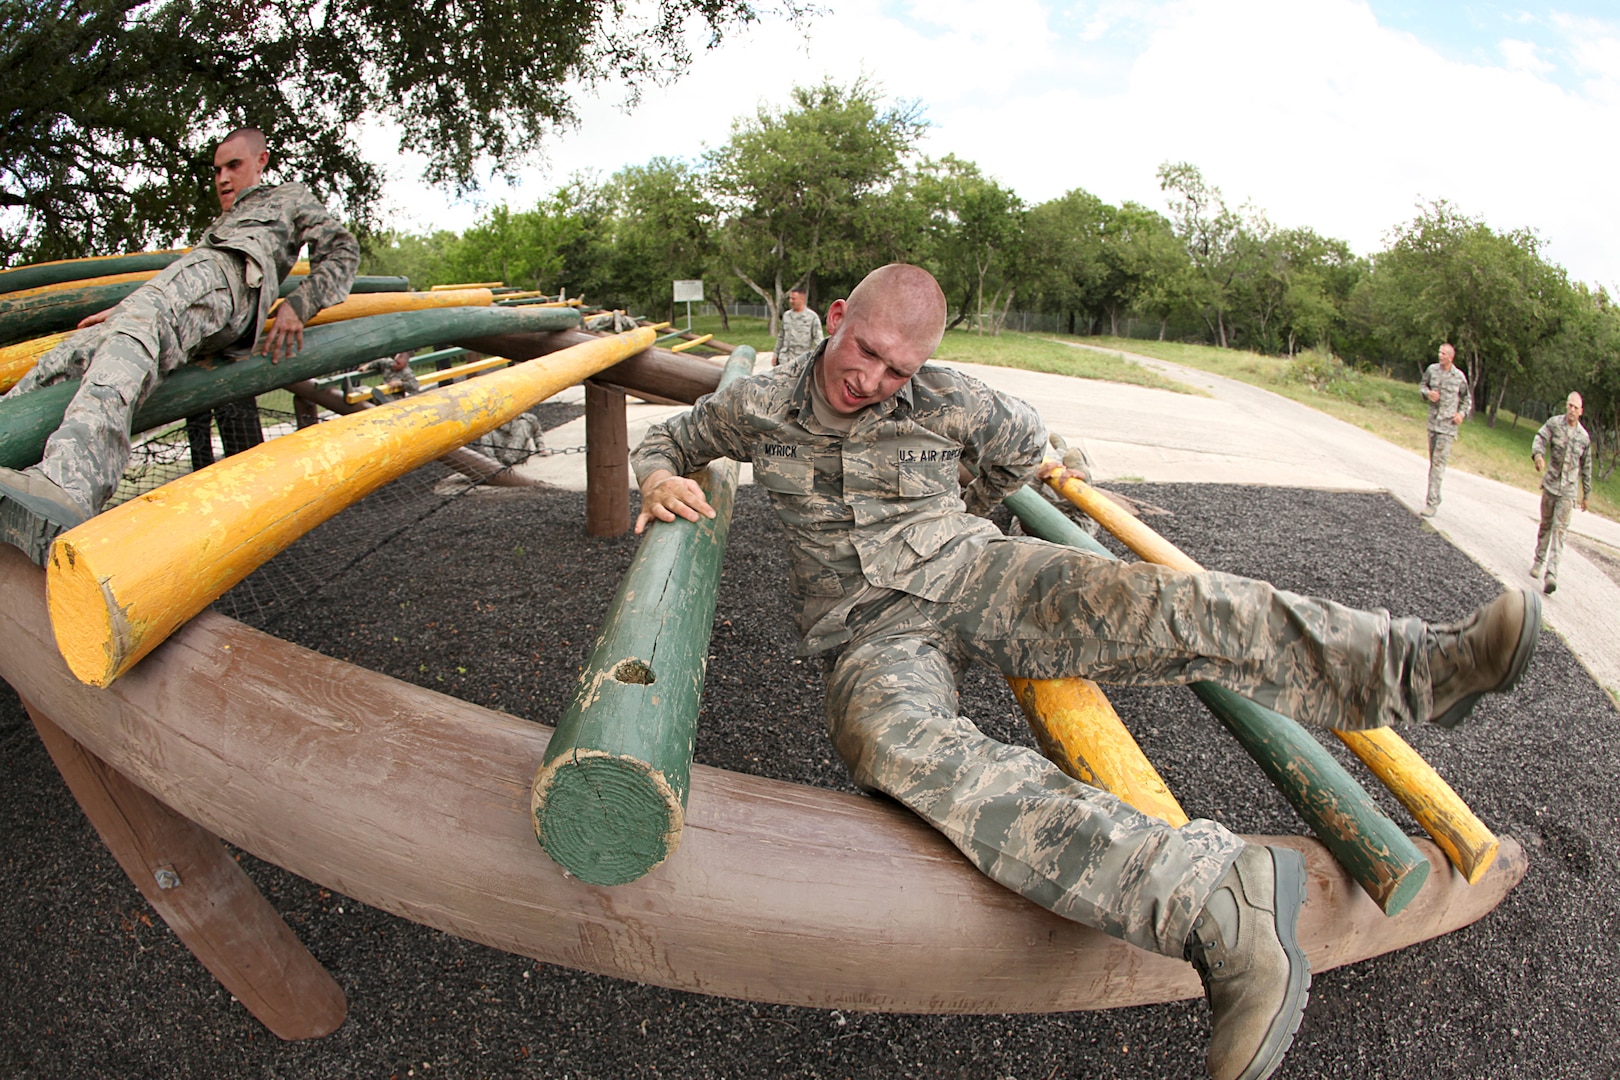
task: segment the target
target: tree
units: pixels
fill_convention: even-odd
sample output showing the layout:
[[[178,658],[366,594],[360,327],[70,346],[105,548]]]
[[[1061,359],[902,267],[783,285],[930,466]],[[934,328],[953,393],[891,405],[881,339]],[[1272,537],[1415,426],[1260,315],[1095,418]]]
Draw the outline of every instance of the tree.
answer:
[[[490,209],[448,249],[445,260],[447,273],[457,282],[496,280],[527,289],[555,292],[567,288],[573,295],[602,288],[598,267],[606,251],[593,240],[603,214],[600,193],[590,181],[577,178],[525,211],[511,211],[504,203]]]
[[[604,193],[610,217],[611,277],[616,294],[637,310],[673,318],[672,281],[703,278],[710,264],[715,210],[703,187],[703,177],[690,165],[658,156],[643,166],[627,167],[611,179]]]
[[[1030,258],[1035,267],[1044,309],[1067,315],[1069,333],[1077,332],[1077,316],[1084,318],[1084,333],[1093,333],[1104,304],[1103,283],[1107,270],[1103,253],[1103,231],[1110,207],[1085,190],[1077,188],[1031,209],[1027,218]]]
[[[1529,374],[1540,348],[1556,335],[1573,299],[1564,271],[1541,258],[1539,237],[1529,229],[1500,233],[1442,200],[1426,206],[1414,220],[1393,230],[1388,249],[1376,256],[1360,309],[1364,317],[1376,320],[1374,331],[1390,351],[1420,365],[1441,341],[1452,342],[1478,404],[1486,406],[1490,425],[1512,378]]]
[[[1185,253],[1180,249],[1169,221],[1155,211],[1134,202],[1127,202],[1116,208],[1104,204],[1100,251],[1103,271],[1096,290],[1098,301],[1110,319],[1110,334],[1120,336],[1120,315],[1141,306],[1150,291],[1181,273],[1187,263]]]
[[[389,231],[377,234],[362,260],[360,273],[371,275],[393,275],[406,277],[414,289],[423,290],[437,284],[451,283],[452,275],[449,266],[450,251],[459,241],[459,235],[448,230],[438,230],[426,235]]]
[[[815,87],[795,87],[790,108],[778,111],[762,106],[752,120],[738,121],[727,144],[707,154],[712,187],[724,224],[720,239],[736,276],[767,305],[773,335],[786,291],[794,285],[809,286],[816,273],[890,259],[871,242],[884,232],[876,212],[887,204],[883,198],[925,128],[918,105],[904,102],[883,106],[878,89],[863,77],[846,88],[829,81]]]
[[[975,326],[981,334],[987,323],[996,334],[1011,304],[1025,260],[1021,258],[1024,235],[1024,205],[1014,192],[983,176],[977,166],[948,154],[943,160],[925,162],[918,171],[910,195],[926,215],[926,228],[930,237],[929,260],[948,298],[960,295],[960,302],[952,326],[968,318],[970,303],[976,306]],[[987,314],[985,295],[987,284],[992,290]]]
[[[372,221],[382,173],[363,156],[353,134],[362,119],[385,117],[401,130],[401,148],[426,155],[428,180],[465,194],[489,167],[508,173],[559,128],[576,120],[571,96],[576,86],[620,80],[633,100],[642,86],[668,79],[689,61],[684,27],[695,20],[708,27],[711,43],[756,15],[747,0],[661,0],[643,7],[542,0],[268,0],[250,5],[197,0],[0,0],[0,258],[6,261],[58,258],[166,243],[199,228],[212,218],[212,145],[232,128],[247,123],[266,129],[273,141],[271,178],[302,178],[324,199],[336,199],[361,226]],[[799,17],[796,0],[785,0],[790,15]]]
[[[1223,348],[1230,346],[1227,319],[1233,303],[1233,284],[1240,267],[1243,222],[1239,214],[1228,207],[1219,189],[1208,184],[1196,167],[1186,162],[1162,164],[1157,171],[1162,190],[1169,194],[1172,221],[1194,270],[1183,291],[1206,321],[1217,344]]]

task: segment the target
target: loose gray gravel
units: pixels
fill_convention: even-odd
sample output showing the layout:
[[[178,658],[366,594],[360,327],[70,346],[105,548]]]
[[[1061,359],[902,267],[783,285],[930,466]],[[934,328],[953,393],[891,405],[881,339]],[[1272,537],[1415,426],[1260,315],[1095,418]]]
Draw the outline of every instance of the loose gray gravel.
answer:
[[[620,982],[501,954],[386,915],[243,855],[244,866],[350,996],[349,1020],[328,1039],[289,1045],[270,1036],[206,974],[133,890],[67,794],[9,688],[0,686],[0,853],[13,900],[0,907],[0,946],[8,953],[0,986],[0,1077],[344,1077],[999,1078],[1112,1077],[1153,1079],[1201,1076],[1208,1013],[1201,1003],[1043,1016],[944,1017],[877,1015],[757,1005]],[[1317,976],[1305,1022],[1280,1077],[1609,1079],[1620,1073],[1613,992],[1620,969],[1620,714],[1558,639],[1548,634],[1517,693],[1482,705],[1463,729],[1406,733],[1490,825],[1527,845],[1530,873],[1494,914],[1445,938]],[[276,634],[398,677],[547,723],[560,712],[635,540],[585,538],[580,494],[481,494],[447,504],[301,604],[252,604]],[[1236,487],[1143,485],[1121,489],[1173,511],[1153,524],[1205,566],[1267,578],[1286,588],[1438,619],[1458,618],[1499,588],[1481,569],[1387,496]],[[851,790],[821,731],[820,666],[795,659],[779,533],[761,490],[741,493],[722,587],[698,758],[711,765]],[[1111,690],[1117,708],[1187,808],[1245,832],[1303,832],[1303,825],[1187,690],[1159,688]],[[1028,742],[1019,711],[1000,678],[975,672],[964,685],[963,709],[997,738]],[[379,503],[368,501],[325,527],[364,530]],[[320,536],[285,557],[318,558]],[[1412,833],[1418,828],[1386,797],[1389,810]]]

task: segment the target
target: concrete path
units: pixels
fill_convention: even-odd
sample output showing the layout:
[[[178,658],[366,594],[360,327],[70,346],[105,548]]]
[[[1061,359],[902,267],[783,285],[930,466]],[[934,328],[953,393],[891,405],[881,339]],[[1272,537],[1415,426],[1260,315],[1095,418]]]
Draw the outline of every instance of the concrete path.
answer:
[[[1426,493],[1427,461],[1372,434],[1290,400],[1234,380],[1144,356],[1122,355],[1200,392],[1189,394],[965,363],[957,366],[991,385],[1035,404],[1051,430],[1086,448],[1101,481],[1192,482],[1305,487],[1330,490],[1387,491],[1417,514]],[[1620,583],[1576,546],[1581,543],[1620,556],[1620,524],[1576,510],[1555,594],[1544,597],[1544,622],[1562,635],[1601,686],[1620,696]],[[1539,515],[1538,495],[1453,469],[1447,474],[1442,507],[1430,524],[1507,586],[1534,586],[1529,576]],[[522,469],[527,474],[576,491],[584,488],[583,454],[539,458]],[[630,444],[635,446],[648,426],[679,409],[633,403],[629,406]],[[546,433],[553,450],[585,444],[583,419]]]

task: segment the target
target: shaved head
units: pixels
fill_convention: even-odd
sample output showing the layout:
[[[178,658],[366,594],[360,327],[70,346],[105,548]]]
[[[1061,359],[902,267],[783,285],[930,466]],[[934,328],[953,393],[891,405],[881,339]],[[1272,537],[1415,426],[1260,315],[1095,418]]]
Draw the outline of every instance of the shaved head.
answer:
[[[1577,391],[1572,391],[1568,396],[1566,400],[1566,405],[1573,405],[1577,407],[1583,408],[1584,404],[1581,394]]]
[[[947,305],[943,291],[931,273],[915,265],[894,262],[869,273],[851,293],[846,302],[846,316],[860,321],[873,317],[881,317],[904,333],[926,356],[931,355],[942,339],[945,325]]]
[[[267,152],[267,142],[265,134],[259,129],[255,127],[240,127],[229,134],[219,142],[221,146],[239,138],[244,141],[250,155],[255,157],[260,154]]]

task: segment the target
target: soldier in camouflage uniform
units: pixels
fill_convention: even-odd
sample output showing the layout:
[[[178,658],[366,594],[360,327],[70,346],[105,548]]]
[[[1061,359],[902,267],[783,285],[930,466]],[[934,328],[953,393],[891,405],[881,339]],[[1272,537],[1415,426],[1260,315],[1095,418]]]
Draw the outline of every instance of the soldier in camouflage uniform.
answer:
[[[243,345],[268,355],[274,363],[301,350],[304,324],[317,312],[346,298],[359,264],[358,243],[300,183],[266,187],[259,182],[269,157],[262,132],[246,127],[228,135],[215,152],[215,183],[222,210],[193,249],[110,310],[86,318],[78,332],[51,351],[7,396],[14,396],[67,378],[84,379],[38,464],[24,471],[0,470],[0,541],[18,546],[43,566],[55,535],[95,514],[115,489],[130,456],[130,424],[139,405],[166,375],[196,355]],[[312,267],[307,279],[271,312],[282,281],[307,243]]]
[[[1566,402],[1566,413],[1561,417],[1549,418],[1533,439],[1532,458],[1535,468],[1543,474],[1540,519],[1532,577],[1544,577],[1544,591],[1549,594],[1556,592],[1558,568],[1566,532],[1578,493],[1580,510],[1586,510],[1593,483],[1593,468],[1589,435],[1580,422],[1584,401],[1578,392],[1570,392]]]
[[[774,364],[787,363],[816,348],[824,337],[822,323],[817,313],[806,306],[807,294],[803,288],[792,288],[788,293],[789,309],[781,313]]]
[[[882,267],[829,309],[829,337],[816,352],[730,385],[651,431],[632,455],[643,497],[637,526],[714,513],[687,473],[718,456],[751,462],[790,539],[791,583],[805,653],[823,655],[828,668],[827,718],[832,739],[857,782],[901,801],[946,835],[982,872],[1038,904],[1151,951],[1192,959],[1204,975],[1215,1020],[1208,1065],[1215,1078],[1264,1077],[1278,1065],[1302,1014],[1310,973],[1293,931],[1305,890],[1303,861],[1296,852],[1248,845],[1215,822],[1200,819],[1178,830],[1064,774],[1036,752],[993,741],[957,712],[956,679],[976,659],[1008,675],[1138,684],[1214,680],[1307,723],[1351,729],[1431,718],[1456,723],[1483,691],[1509,687],[1530,658],[1539,624],[1537,594],[1512,592],[1458,627],[1442,628],[1290,594],[1253,579],[1108,560],[1042,541],[1004,536],[981,516],[1030,477],[1060,467],[1042,460],[1045,429],[1034,409],[949,368],[924,364],[944,333],[945,300],[935,280],[919,267]],[[958,465],[974,477],[962,490]]]
[[[1441,503],[1441,489],[1452,443],[1462,423],[1471,412],[1472,405],[1466,376],[1454,366],[1455,350],[1450,343],[1440,346],[1438,363],[1427,367],[1420,384],[1420,392],[1430,406],[1427,425],[1430,465],[1426,501],[1422,516],[1433,517]]]
[[[384,384],[392,389],[400,398],[421,392],[421,386],[410,365],[412,351],[404,351],[388,357],[379,358],[362,365],[355,370],[362,375],[376,374],[385,376]],[[378,404],[387,398],[379,398]]]
[[[1263,581],[1103,559],[1042,541],[1004,536],[980,516],[1029,478],[1060,467],[1041,458],[1046,432],[1034,409],[952,369],[924,363],[944,333],[944,294],[920,267],[889,265],[828,309],[829,335],[816,352],[730,385],[651,431],[631,457],[643,491],[638,533],[652,523],[714,514],[688,472],[717,457],[751,462],[790,539],[794,600],[805,653],[826,657],[828,730],[855,781],[900,800],[948,837],[987,875],[1052,911],[1158,953],[1193,960],[1204,977],[1214,1017],[1208,1069],[1219,1080],[1270,1076],[1294,1037],[1311,976],[1293,929],[1304,900],[1304,860],[1289,849],[1249,846],[1212,820],[1174,828],[1062,773],[1035,751],[995,742],[957,712],[956,679],[971,661],[1031,678],[1087,677],[1115,683],[1218,682],[1309,724],[1350,729],[1401,721],[1458,722],[1481,692],[1507,688],[1529,662],[1541,621],[1536,593],[1510,593],[1457,627],[1437,627],[1278,591]],[[962,490],[959,465],[973,478]]]

